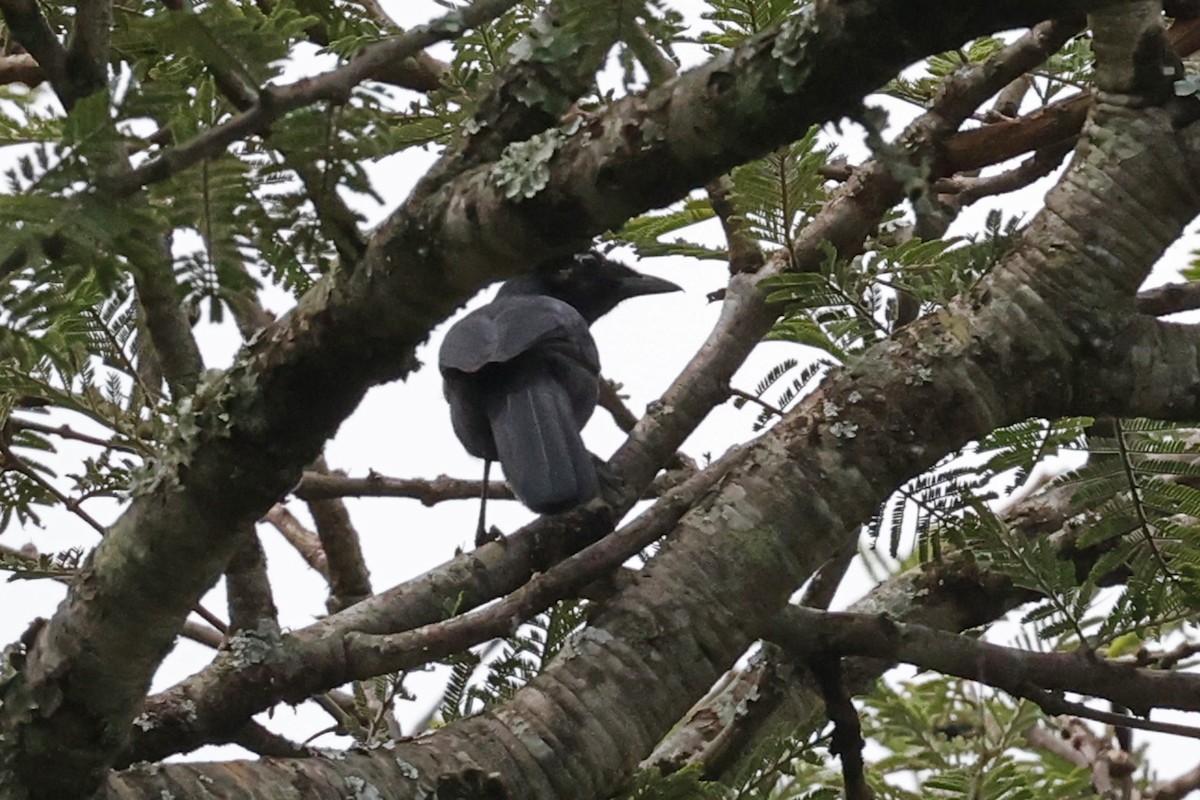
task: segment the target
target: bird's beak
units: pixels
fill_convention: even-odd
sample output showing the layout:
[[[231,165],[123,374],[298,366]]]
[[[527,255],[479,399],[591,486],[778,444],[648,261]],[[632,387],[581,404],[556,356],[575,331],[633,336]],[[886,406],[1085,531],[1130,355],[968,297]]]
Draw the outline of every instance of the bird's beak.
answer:
[[[633,276],[623,277],[621,281],[621,294],[626,298],[644,295],[681,291],[681,287],[672,282],[654,276],[638,274]]]

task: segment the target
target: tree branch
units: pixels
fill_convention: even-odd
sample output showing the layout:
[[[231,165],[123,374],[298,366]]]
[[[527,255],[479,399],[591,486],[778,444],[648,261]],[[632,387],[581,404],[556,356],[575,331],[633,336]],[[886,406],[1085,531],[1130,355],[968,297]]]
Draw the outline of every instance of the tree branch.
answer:
[[[6,421],[18,430],[27,430],[91,444],[108,449],[139,455],[144,455],[143,451],[114,439],[105,439],[91,436],[75,430],[66,424],[55,426],[13,416],[9,416]]]
[[[326,604],[330,613],[335,613],[371,595],[372,591],[370,577],[360,545],[358,534],[350,520],[348,511],[339,497],[308,501],[309,510],[313,518],[325,557],[328,570],[330,594]],[[314,463],[315,471],[328,474],[328,468],[322,455]]]
[[[476,480],[458,479],[443,475],[433,479],[409,479],[388,477],[371,472],[364,478],[354,478],[336,474],[325,474],[307,470],[292,493],[298,498],[307,502],[340,497],[395,497],[415,499],[427,506],[453,500],[474,500],[480,497],[483,482]],[[488,485],[488,499],[514,499],[513,494],[504,481],[491,481]]]
[[[464,134],[452,141],[445,155],[420,179],[411,196],[418,200],[429,196],[447,182],[481,165],[496,162],[508,144],[525,140],[554,126],[569,112],[574,102],[594,85],[596,72],[608,52],[626,27],[635,24],[624,4],[593,4],[586,27],[578,23],[579,6],[570,0],[552,0],[530,27],[515,51],[521,55],[509,60],[494,77],[491,88],[478,102],[470,125],[464,128]],[[560,53],[569,48],[572,52],[570,58],[562,58]]]
[[[495,18],[516,4],[517,0],[477,0],[472,6],[445,15],[434,22],[365,48],[347,64],[334,70],[281,87],[262,87],[254,105],[227,121],[200,134],[188,142],[169,149],[138,167],[107,177],[103,188],[117,196],[126,195],[147,184],[161,181],[203,160],[220,154],[232,142],[264,131],[289,112],[323,100],[344,103],[358,84],[435,44],[459,36],[466,30]]]
[[[226,571],[226,590],[229,613],[229,631],[232,635],[242,631],[278,634],[277,612],[273,599],[273,595],[266,569],[266,559],[255,528],[249,525],[242,534],[242,545],[234,554]]]
[[[294,515],[281,505],[276,504],[268,511],[264,519],[272,524],[308,565],[329,582],[328,565],[319,538],[313,533],[307,530]]]
[[[1200,765],[1173,779],[1165,781],[1159,784],[1150,795],[1151,800],[1181,800],[1189,794],[1200,789]]]
[[[88,96],[104,87],[108,80],[108,69],[110,34],[112,23],[112,0],[77,0],[75,9],[74,24],[68,44],[65,59],[68,77],[71,83],[72,96],[77,99]]]
[[[1093,787],[1101,797],[1131,797],[1131,779],[1133,768],[1129,755],[1111,747],[1105,737],[1097,736],[1077,719],[1064,719],[1061,731],[1051,731],[1039,725],[1031,728],[1026,734],[1027,740],[1032,744],[1047,750],[1091,773]],[[1114,785],[1114,779],[1122,784],[1119,790]]]
[[[1080,365],[1082,369],[1094,370],[1094,381],[1082,386],[1077,407],[1087,407],[1090,416],[1147,417],[1166,420],[1196,420],[1193,397],[1200,374],[1200,326],[1166,322],[1149,317],[1132,316],[1119,334],[1102,344],[1098,352]]]
[[[1066,691],[1110,699],[1146,717],[1152,708],[1173,708],[1190,711],[1200,711],[1200,675],[1149,670],[1092,657],[1082,653],[1042,653],[1005,647],[914,624],[895,621],[887,616],[822,611],[791,606],[783,610],[769,637],[793,654],[827,653],[864,656],[905,663],[994,686],[1019,697],[1027,697],[1040,704]],[[1130,727],[1141,727],[1145,720],[1122,717]],[[1200,737],[1200,729],[1176,726],[1175,730],[1189,730],[1192,737]]]
[[[830,742],[830,753],[839,757],[842,764],[843,783],[846,800],[872,800],[874,795],[866,781],[862,752],[865,746],[857,711],[844,685],[841,674],[841,663],[838,658],[821,655],[814,656],[809,654],[809,667],[821,691],[827,716],[834,726]]]
[[[411,669],[465,650],[488,639],[507,635],[516,626],[610,572],[665,534],[691,506],[721,478],[743,453],[735,447],[713,464],[669,492],[656,504],[632,523],[569,557],[545,572],[534,576],[525,585],[502,600],[478,610],[407,632],[387,635],[350,633],[344,638],[350,674],[360,679],[375,675]]]
[[[317,754],[311,749],[270,731],[256,722],[250,722],[237,732],[230,742],[262,756],[277,758],[310,758]]]
[[[27,53],[20,53],[10,55],[0,56],[0,84],[23,83],[30,88],[35,88],[46,80],[46,75],[33,56]]]
[[[14,37],[36,61],[45,76],[50,82],[65,108],[70,109],[73,103],[68,84],[66,52],[38,6],[36,0],[3,0],[0,4],[0,12]]]
[[[1141,292],[1137,296],[1137,309],[1140,313],[1156,317],[1200,309],[1200,282],[1164,284]]]
[[[154,252],[157,257],[155,264],[144,264],[134,272],[135,287],[157,363],[161,368],[175,400],[179,400],[195,392],[203,366],[199,348],[192,334],[191,326],[174,273],[170,250],[161,236],[150,234],[158,240]]]
[[[984,177],[961,177],[935,183],[935,191],[955,194],[955,200],[964,207],[985,197],[1017,191],[1052,173],[1072,151],[1072,142],[1062,142],[1037,151],[1015,168],[997,174]]]

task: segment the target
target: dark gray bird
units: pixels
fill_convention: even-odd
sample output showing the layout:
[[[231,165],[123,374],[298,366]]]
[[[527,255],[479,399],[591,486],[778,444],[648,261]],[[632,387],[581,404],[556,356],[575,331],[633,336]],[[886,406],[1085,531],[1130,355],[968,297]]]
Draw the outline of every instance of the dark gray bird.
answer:
[[[449,329],[438,356],[454,431],[468,452],[485,460],[485,492],[490,462],[498,460],[516,497],[537,513],[560,513],[594,497],[599,487],[595,464],[579,433],[597,405],[600,365],[589,325],[628,297],[681,290],[675,283],[639,273],[594,251],[553,264],[536,274],[506,281],[492,302],[468,314]],[[484,532],[484,510],[482,505],[476,543],[487,538]]]

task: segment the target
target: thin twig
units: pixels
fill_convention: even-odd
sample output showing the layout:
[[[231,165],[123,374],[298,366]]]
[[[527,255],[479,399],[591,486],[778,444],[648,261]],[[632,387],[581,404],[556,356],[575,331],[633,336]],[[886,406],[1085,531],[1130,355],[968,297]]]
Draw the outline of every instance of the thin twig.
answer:
[[[64,494],[25,463],[23,459],[14,453],[6,442],[0,436],[0,454],[3,458],[2,467],[18,472],[50,494],[61,504],[98,532],[102,537],[107,535],[107,529],[84,511],[77,500]]]
[[[289,112],[323,100],[338,103],[346,103],[355,87],[391,66],[394,62],[413,56],[434,44],[461,36],[467,30],[494,19],[516,4],[520,0],[478,0],[471,7],[449,13],[429,24],[367,47],[347,64],[333,70],[280,87],[262,87],[255,105],[225,122],[198,135],[186,143],[167,150],[138,167],[108,177],[102,184],[115,196],[125,196],[143,186],[164,180],[207,158],[215,157],[234,141],[269,130],[270,126]]]
[[[748,393],[742,390],[731,387],[729,390],[730,396],[741,398],[746,401],[757,405],[774,415],[781,418],[785,415],[782,410],[764,401],[758,396]]]
[[[75,430],[68,425],[52,426],[13,416],[9,416],[9,421],[16,429],[33,431],[91,444],[106,448],[134,454],[141,455],[141,451],[129,445],[113,440],[103,439],[91,436]]]

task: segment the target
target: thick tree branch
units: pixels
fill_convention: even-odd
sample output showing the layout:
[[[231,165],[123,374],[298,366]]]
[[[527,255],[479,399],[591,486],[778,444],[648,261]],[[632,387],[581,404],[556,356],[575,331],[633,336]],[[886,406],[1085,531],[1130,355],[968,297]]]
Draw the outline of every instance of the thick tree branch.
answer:
[[[1095,370],[1094,379],[1081,385],[1076,408],[1089,408],[1088,415],[1099,416],[1148,417],[1158,419],[1196,421],[1195,387],[1200,384],[1200,326],[1167,322],[1132,314],[1123,328],[1106,341],[1097,343],[1096,351],[1078,366],[1082,370]]]
[[[627,7],[622,3],[592,5],[586,26],[579,24],[579,5],[569,0],[556,0],[549,3],[514,50],[517,55],[509,60],[494,78],[490,90],[479,102],[470,125],[451,144],[446,153],[422,178],[413,192],[413,198],[424,198],[448,181],[478,166],[496,161],[507,145],[527,139],[556,125],[578,99],[594,85],[596,73],[607,53],[625,30],[636,25]],[[564,48],[571,51],[571,57],[561,57]]]
[[[80,98],[88,96],[104,87],[108,80],[108,70],[110,31],[112,24],[112,0],[78,0],[75,9],[74,26],[68,43],[66,55],[66,67],[73,97]]]
[[[1180,672],[1141,669],[1128,664],[1109,661],[1080,651],[1064,653],[1044,653],[1001,646],[943,631],[894,620],[884,615],[825,612],[791,605],[783,610],[769,637],[795,654],[824,653],[865,656],[906,663],[991,685],[1019,697],[1031,697],[1031,687],[1052,694],[1071,692],[1112,700],[1144,717],[1156,707],[1200,712],[1200,675]],[[1131,719],[1129,724],[1136,727],[1141,720]],[[1192,729],[1192,736],[1200,736],[1200,729]]]
[[[1140,292],[1137,297],[1137,309],[1140,313],[1156,317],[1200,309],[1200,282],[1166,284]]]
[[[822,705],[808,672],[773,645],[766,645],[743,672],[731,677],[723,690],[700,702],[689,713],[688,718],[662,742],[644,764],[669,773],[692,763],[702,766],[706,775],[714,778],[735,772],[746,754],[755,752],[757,743],[820,724]],[[865,614],[887,613],[888,617],[941,630],[957,632],[991,622],[1009,611],[1037,598],[1031,591],[1015,586],[1009,578],[982,571],[969,554],[950,552],[940,560],[911,568],[878,585],[851,607],[850,611]],[[1091,515],[1081,515],[1074,487],[1062,485],[1031,496],[1009,510],[1004,521],[1019,539],[1028,539],[1040,534],[1050,536],[1062,557],[1076,559],[1076,569],[1086,573],[1097,554],[1093,551],[1081,552],[1074,542],[1096,521]],[[849,689],[859,693],[894,664],[876,659],[852,658],[845,660]]]
[[[168,245],[160,238],[154,251],[158,258],[155,264],[144,264],[135,271],[134,278],[138,301],[143,311],[145,323],[153,348],[156,364],[160,366],[174,399],[179,400],[193,393],[196,389],[203,366],[199,348],[192,333],[191,322],[181,301],[182,297],[173,272],[173,260]]]
[[[1093,48],[1096,54],[1096,81],[1105,101],[1118,105],[1160,104],[1172,97],[1172,83],[1182,76],[1182,66],[1170,51],[1165,29],[1161,0],[1131,0],[1096,12],[1093,17]]]
[[[266,569],[266,558],[254,527],[249,525],[243,532],[241,545],[235,552],[226,571],[226,587],[230,634],[250,630],[265,636],[268,632],[278,636],[277,612]]]

